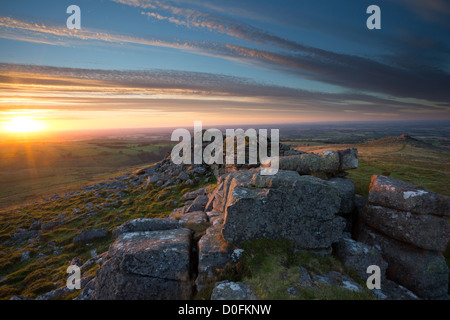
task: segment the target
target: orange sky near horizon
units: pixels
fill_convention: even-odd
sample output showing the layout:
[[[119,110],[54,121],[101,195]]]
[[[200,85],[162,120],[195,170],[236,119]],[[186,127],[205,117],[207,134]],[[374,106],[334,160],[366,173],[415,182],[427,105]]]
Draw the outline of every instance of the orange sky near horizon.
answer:
[[[15,67],[7,66],[0,70],[0,134],[44,130],[48,132],[105,129],[173,127],[192,127],[195,121],[202,121],[204,126],[309,122],[342,121],[411,120],[418,120],[432,109],[437,120],[445,113],[447,109],[432,105],[428,102],[413,100],[396,100],[391,103],[403,103],[404,107],[394,109],[381,99],[369,103],[357,95],[344,98],[340,95],[304,92],[299,90],[241,82],[240,78],[229,78],[221,79],[224,85],[216,86],[208,74],[177,75],[167,74],[128,72],[106,73],[101,70],[72,69],[68,72],[64,69],[40,67],[36,70],[27,70],[34,67],[18,65],[16,70],[10,70]],[[20,118],[28,118],[28,123],[16,124]],[[415,105],[409,109],[408,104]],[[16,128],[23,125],[24,129]]]
[[[192,127],[195,121],[202,121],[204,126],[225,125],[258,124],[262,124],[300,122],[308,122],[331,121],[333,119],[325,119],[321,117],[305,119],[300,117],[296,119],[289,115],[276,115],[269,118],[265,115],[252,114],[251,112],[243,113],[238,117],[233,115],[227,116],[204,113],[184,112],[178,112],[175,114],[163,114],[153,115],[152,112],[114,111],[66,111],[42,110],[30,109],[28,114],[26,109],[21,109],[20,113],[15,111],[14,113],[3,112],[2,118],[0,120],[0,127],[4,135],[6,133],[15,134],[14,124],[18,119],[23,118],[29,119],[35,123],[39,123],[41,128],[29,130],[32,131],[45,131],[49,132],[68,131],[79,131],[88,130],[140,128],[175,127]],[[26,127],[25,130],[17,130],[17,132],[26,132]]]

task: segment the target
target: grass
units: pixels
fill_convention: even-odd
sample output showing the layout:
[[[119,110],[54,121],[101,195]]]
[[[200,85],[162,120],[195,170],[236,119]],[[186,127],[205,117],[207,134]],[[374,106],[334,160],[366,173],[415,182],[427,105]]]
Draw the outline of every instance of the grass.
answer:
[[[407,145],[403,145],[399,150],[395,145],[388,149],[380,147],[359,147],[360,160],[358,169],[349,172],[349,177],[354,179],[356,186],[363,196],[368,196],[368,186],[370,183],[370,176],[374,174],[381,174],[393,177],[408,182],[413,183],[438,193],[450,195],[450,170],[449,155],[446,153],[423,149]]]
[[[0,144],[0,179],[2,187],[0,189],[0,209],[8,209],[19,205],[30,204],[45,197],[49,198],[56,193],[67,193],[78,189],[84,185],[116,176],[124,172],[128,172],[137,167],[159,161],[171,149],[172,143],[161,141],[137,141],[131,140],[100,139],[96,140],[55,142],[46,142],[8,143]]]
[[[294,143],[292,145],[297,147],[297,149],[309,152],[342,149],[353,147],[358,148],[359,158],[358,169],[348,171],[348,177],[354,180],[355,188],[355,192],[365,197],[369,196],[369,187],[372,175],[385,175],[418,185],[422,187],[441,194],[450,195],[450,154],[448,151],[422,147],[400,142],[395,143],[377,144],[373,145],[369,144],[349,145],[345,144],[321,145],[312,145],[308,147],[304,145],[299,146]],[[450,267],[450,243],[444,253],[444,257]]]
[[[122,199],[104,192],[97,193],[93,192],[81,193],[68,199],[62,198],[56,201],[46,201],[33,205],[0,211],[0,299],[8,299],[15,295],[34,297],[64,285],[67,277],[66,269],[74,257],[80,257],[85,263],[91,256],[91,251],[95,249],[98,255],[106,251],[113,240],[111,236],[88,245],[75,245],[72,240],[79,231],[85,229],[106,228],[110,231],[124,222],[136,218],[164,218],[174,209],[182,204],[181,195],[210,183],[203,180],[193,185],[179,184],[172,188],[160,188],[152,187],[142,190],[135,188]],[[88,182],[115,176],[120,172],[129,172],[149,154],[161,152],[168,145],[144,144],[138,141],[104,140],[59,144],[38,144],[1,148],[0,156],[2,187],[0,191],[0,208],[24,203],[38,197],[56,192],[61,193],[76,189]],[[312,276],[333,270],[350,275],[365,287],[352,270],[348,270],[333,257],[320,257],[304,251],[297,251],[290,241],[257,240],[243,244],[244,253],[240,262],[228,268],[218,276],[218,280],[243,281],[250,284],[260,298],[267,299],[373,299],[371,292],[354,293],[339,287],[319,286],[313,289],[297,288],[299,292],[292,297],[287,291],[300,277],[298,266],[304,266]],[[447,152],[421,148],[402,143],[381,146],[357,145],[360,157],[358,169],[349,171],[349,177],[354,180],[357,193],[367,197],[371,175],[383,174],[417,184],[436,192],[450,195],[450,160]],[[19,228],[28,229],[35,220],[46,222],[55,220],[58,215],[63,215],[66,221],[52,230],[43,232],[38,240],[13,243],[10,238]],[[291,140],[290,145],[300,144],[299,149],[307,152],[349,148],[355,146],[341,144],[323,145],[319,143]],[[93,215],[85,206],[90,203],[94,206],[117,201],[116,205],[99,207]],[[209,298],[214,283],[210,283],[196,298],[200,299]],[[99,266],[93,264],[81,272],[82,276],[93,275]],[[27,251],[31,257],[25,261],[20,258]],[[450,245],[445,254],[448,264],[450,255]],[[202,226],[196,232],[200,235],[205,231]],[[80,209],[82,213],[75,213],[73,209]],[[65,299],[73,298],[72,294]]]
[[[449,152],[442,150],[427,149],[399,142],[390,144],[373,146],[365,144],[355,145],[339,144],[315,146],[293,145],[300,150],[310,152],[316,152],[328,150],[334,150],[357,147],[359,155],[359,163],[357,169],[348,171],[348,177],[353,179],[355,184],[356,193],[361,195],[367,197],[369,192],[369,187],[372,175],[384,175],[393,177],[408,182],[419,185],[432,191],[443,194],[450,195],[450,156]]]
[[[84,263],[91,258],[91,251],[95,250],[97,255],[107,251],[110,245],[114,240],[111,235],[111,231],[126,221],[137,218],[159,218],[168,216],[172,210],[184,203],[180,199],[182,194],[216,182],[203,179],[192,186],[185,183],[179,184],[174,187],[163,188],[150,186],[146,189],[133,188],[126,197],[119,199],[116,195],[112,195],[105,192],[100,196],[93,191],[80,194],[68,199],[60,199],[18,209],[2,212],[0,218],[0,281],[0,299],[8,299],[15,295],[21,295],[34,298],[44,293],[65,285],[67,277],[66,270],[73,258],[78,256]],[[28,229],[35,221],[39,220],[43,222],[54,221],[60,213],[64,215],[65,221],[54,229],[42,232],[38,240],[17,242],[11,240],[10,235],[15,234],[18,228]],[[89,244],[73,244],[73,237],[81,231],[79,230],[105,228],[109,231],[109,236],[105,239],[99,240]],[[95,274],[98,265],[94,263],[82,271],[82,277]],[[94,210],[84,208],[89,203],[95,208],[96,214],[88,214]],[[22,261],[21,256],[28,251],[30,258]],[[101,206],[105,203],[114,203],[118,202],[112,206]],[[82,213],[76,213],[73,209],[79,209]],[[73,298],[72,295],[65,298]]]
[[[322,257],[303,250],[296,250],[294,243],[289,240],[276,240],[261,239],[244,242],[241,246],[244,251],[239,262],[217,275],[217,280],[241,281],[249,284],[259,299],[278,300],[307,300],[314,299],[337,300],[375,300],[374,294],[367,289],[360,292],[355,292],[336,286],[331,286],[319,284],[312,287],[296,287],[296,284],[300,278],[299,266],[306,268],[311,276],[323,274],[328,271],[336,271],[350,276],[365,289],[365,282],[357,276],[355,271],[348,269],[332,256]],[[199,294],[195,299],[207,299],[211,294],[215,282],[210,282]],[[287,290],[295,286],[298,292],[292,296]]]

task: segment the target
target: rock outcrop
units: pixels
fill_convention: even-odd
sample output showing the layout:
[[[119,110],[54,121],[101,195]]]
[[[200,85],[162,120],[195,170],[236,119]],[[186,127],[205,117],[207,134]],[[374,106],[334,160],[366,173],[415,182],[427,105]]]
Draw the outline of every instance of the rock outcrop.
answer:
[[[388,265],[382,256],[381,252],[375,248],[364,243],[356,241],[347,237],[343,237],[336,245],[336,255],[343,263],[346,267],[356,271],[361,279],[367,278],[367,268],[372,265],[380,266],[381,273],[381,277],[383,281],[386,279],[386,270]]]
[[[94,282],[90,289],[92,290],[91,299],[107,300],[164,299],[191,299],[193,286],[191,255],[191,249],[192,231],[188,229],[179,227],[168,229],[172,225],[172,221],[160,221],[152,219],[140,219],[121,227],[121,231],[116,232],[117,238],[105,257],[101,267],[98,271]]]
[[[241,282],[224,281],[216,283],[211,296],[211,300],[257,300],[256,296],[251,289],[249,285]]]
[[[448,220],[444,217],[449,215],[449,204],[450,198],[393,178],[382,176],[373,176],[367,205],[365,206],[362,216],[363,224],[360,231],[359,240],[381,250],[383,257],[388,263],[387,274],[388,278],[411,290],[422,298],[435,299],[447,297],[449,270],[442,252],[447,246],[450,236],[450,226]]]
[[[449,241],[449,198],[388,177],[378,176],[373,179],[368,200],[356,195],[352,179],[344,178],[345,170],[357,168],[358,154],[356,149],[329,151],[318,154],[304,153],[281,145],[280,171],[272,176],[261,175],[258,165],[221,165],[214,168],[218,181],[216,188],[207,187],[186,193],[180,197],[184,205],[174,210],[166,219],[136,219],[125,223],[112,232],[116,239],[105,256],[95,278],[86,285],[78,299],[190,299],[195,292],[203,290],[205,285],[216,281],[215,276],[236,261],[236,253],[242,241],[258,239],[288,239],[293,241],[298,249],[324,254],[334,253],[347,268],[355,270],[361,279],[367,279],[367,266],[376,265],[381,269],[382,289],[373,291],[379,299],[418,299],[416,294],[422,298],[445,298],[448,290],[448,269],[442,253]],[[168,158],[156,165],[136,172],[139,177],[158,188],[194,179],[211,172],[205,164],[182,168],[171,164]],[[362,287],[349,276],[333,271],[321,275],[312,274],[300,265],[300,280],[290,288],[293,292],[299,288],[312,288],[324,285],[338,286],[351,291],[363,291]],[[224,281],[216,283],[211,299],[257,299],[247,284]],[[360,222],[358,241],[350,238],[351,233],[356,234],[355,222]],[[326,174],[324,179],[310,175],[319,172]]]
[[[281,156],[279,162],[279,168],[282,170],[291,170],[303,175],[307,175],[319,172],[322,172],[327,174],[334,175],[349,169],[356,169],[358,166],[358,154],[357,149],[345,149],[347,150],[331,151],[325,151],[317,154],[313,153],[306,153],[298,155],[285,156]]]
[[[223,226],[220,222],[207,229],[206,234],[199,240],[198,249],[198,274],[196,282],[198,291],[202,290],[205,283],[214,279],[214,276],[219,272],[223,271],[224,269],[230,261],[232,252],[230,244],[225,241],[222,235],[222,230]]]
[[[373,176],[370,187],[369,202],[374,205],[378,205],[402,211],[409,212],[420,215],[450,216],[450,197],[445,195],[439,194],[400,180],[380,175],[381,176]]]
[[[108,236],[108,230],[104,228],[99,229],[85,230],[84,230],[77,235],[73,238],[73,242],[77,244],[78,243],[86,243],[105,238]]]
[[[340,239],[345,226],[345,220],[337,215],[339,211],[342,200],[336,188],[321,179],[310,176],[300,176],[297,172],[280,170],[275,176],[262,176],[257,169],[245,171],[238,171],[224,175],[223,187],[218,186],[222,191],[217,193],[213,208],[226,214],[222,233],[225,240],[234,244],[239,244],[243,241],[263,238],[276,239],[291,239],[300,247],[306,249],[325,249],[330,248],[332,243]]]

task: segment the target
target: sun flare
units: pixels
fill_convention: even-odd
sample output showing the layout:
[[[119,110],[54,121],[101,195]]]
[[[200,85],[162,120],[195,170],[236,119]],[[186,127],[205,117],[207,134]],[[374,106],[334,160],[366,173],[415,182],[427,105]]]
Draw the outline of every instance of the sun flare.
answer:
[[[39,131],[44,130],[45,126],[43,122],[29,117],[15,117],[9,121],[4,124],[4,131],[11,133],[26,133]]]

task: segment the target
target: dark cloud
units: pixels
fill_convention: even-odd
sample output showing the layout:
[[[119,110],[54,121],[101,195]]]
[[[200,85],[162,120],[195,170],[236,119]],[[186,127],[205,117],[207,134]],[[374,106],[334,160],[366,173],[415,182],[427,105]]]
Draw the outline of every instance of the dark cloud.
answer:
[[[30,41],[39,41],[39,34],[46,41],[51,41],[50,37],[56,37],[60,41],[93,41],[114,44],[121,43],[163,47],[189,51],[204,55],[211,55],[235,61],[248,62],[279,72],[293,74],[299,77],[339,86],[352,93],[329,94],[275,86],[268,86],[243,78],[196,72],[187,72],[164,70],[141,71],[91,70],[2,64],[0,70],[5,70],[57,75],[56,78],[30,78],[25,75],[21,76],[22,84],[38,83],[48,85],[83,85],[88,92],[89,86],[106,88],[113,87],[117,90],[104,92],[110,94],[129,94],[138,89],[147,89],[146,94],[151,94],[151,90],[170,90],[163,93],[180,91],[186,94],[201,96],[266,97],[288,101],[297,99],[304,103],[311,103],[324,105],[354,100],[386,105],[399,108],[405,105],[399,98],[420,99],[429,101],[423,103],[428,108],[435,108],[437,102],[446,104],[450,99],[450,76],[444,67],[448,60],[449,49],[445,43],[431,39],[412,37],[405,37],[395,45],[396,37],[388,37],[386,41],[393,49],[379,59],[329,51],[282,38],[272,33],[253,26],[246,22],[216,14],[207,13],[199,10],[179,8],[162,1],[116,0],[118,2],[139,7],[155,18],[190,27],[203,28],[222,33],[234,38],[246,40],[246,46],[206,41],[166,41],[111,34],[85,29],[74,35],[66,29],[22,21],[11,18],[0,17],[0,26],[8,31],[8,36],[23,40],[29,36]],[[12,81],[9,74],[3,74],[1,79],[5,84]],[[412,108],[418,108],[422,103],[414,102],[406,104]],[[435,11],[439,6],[430,4],[427,10]],[[410,48],[424,48],[411,53]],[[251,48],[263,44],[265,49]],[[439,0],[435,0],[431,3],[442,4]],[[412,5],[419,6],[416,0]],[[101,81],[101,85],[93,81]]]
[[[422,99],[433,101],[446,101],[450,99],[450,75],[442,70],[432,67],[415,65],[408,68],[390,65],[366,58],[352,55],[335,53],[317,49],[317,54],[286,54],[270,52],[232,45],[220,47],[214,46],[217,53],[227,56],[236,56],[251,61],[271,65],[281,71],[291,73],[313,80],[333,84],[346,88],[403,97]]]
[[[174,16],[166,17],[153,13],[154,15],[177,24],[205,28],[259,44],[265,44],[288,52],[277,52],[261,50],[235,45],[206,44],[198,43],[192,44],[205,50],[215,51],[219,55],[237,57],[274,66],[285,72],[289,72],[313,80],[332,84],[347,88],[380,93],[402,97],[409,97],[434,101],[445,101],[450,99],[450,74],[442,69],[442,64],[448,61],[449,48],[441,42],[424,38],[408,37],[400,39],[389,37],[388,41],[392,48],[392,54],[388,56],[384,63],[376,60],[359,56],[328,51],[304,45],[278,36],[241,21],[219,15],[207,13],[196,10],[180,8],[158,1],[152,1],[114,0],[122,3],[147,8],[150,3],[152,9],[170,12]],[[450,6],[439,0],[433,0],[424,4],[418,1],[411,1],[412,5],[423,7],[430,11],[446,12]],[[399,40],[399,44],[393,44]]]
[[[3,93],[16,94],[31,89],[35,96],[34,100],[52,104],[57,108],[64,109],[64,104],[60,105],[52,103],[61,101],[77,108],[87,105],[91,106],[96,105],[101,109],[124,108],[134,109],[139,108],[162,108],[169,111],[181,110],[183,105],[190,111],[206,111],[214,104],[216,111],[238,106],[250,110],[254,108],[265,110],[304,111],[313,107],[318,111],[342,111],[347,109],[388,111],[395,112],[410,112],[414,110],[426,110],[439,113],[448,111],[450,106],[443,104],[438,106],[415,102],[406,102],[391,98],[354,92],[338,93],[322,93],[272,85],[262,84],[246,78],[206,73],[166,70],[128,71],[81,69],[11,64],[0,64],[0,88]],[[31,84],[36,86],[23,88]]]
[[[448,27],[450,26],[449,20],[450,14],[450,3],[446,0],[393,0],[396,2],[412,10],[416,14],[420,17],[424,19],[432,22],[436,22],[444,25]]]

